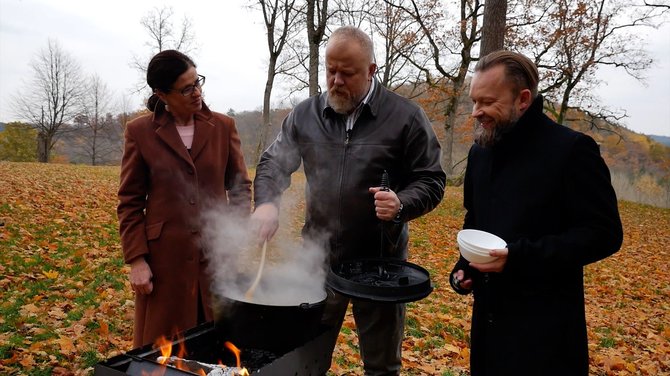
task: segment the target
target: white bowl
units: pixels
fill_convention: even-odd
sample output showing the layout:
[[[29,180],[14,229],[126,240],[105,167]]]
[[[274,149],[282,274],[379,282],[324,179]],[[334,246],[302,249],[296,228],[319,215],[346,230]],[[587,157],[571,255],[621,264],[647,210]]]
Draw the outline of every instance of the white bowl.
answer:
[[[482,254],[478,251],[473,250],[463,244],[459,244],[459,249],[461,254],[467,261],[475,263],[488,263],[497,260],[497,257],[494,257],[487,254]]]
[[[471,253],[473,253],[485,256],[489,254],[489,250],[471,246],[472,245],[463,242],[459,239],[457,239],[458,244],[460,249],[461,248],[467,248],[467,250]]]
[[[467,245],[472,249],[484,250],[486,251],[494,249],[501,249],[505,248],[507,243],[501,238],[493,234],[484,231],[472,229],[463,229],[457,235],[457,240]]]
[[[478,230],[467,229],[459,231],[457,238],[460,252],[463,257],[470,262],[477,263],[488,263],[497,260],[497,257],[489,256],[489,251],[495,249],[501,249],[506,247],[506,242],[500,238],[492,234]]]

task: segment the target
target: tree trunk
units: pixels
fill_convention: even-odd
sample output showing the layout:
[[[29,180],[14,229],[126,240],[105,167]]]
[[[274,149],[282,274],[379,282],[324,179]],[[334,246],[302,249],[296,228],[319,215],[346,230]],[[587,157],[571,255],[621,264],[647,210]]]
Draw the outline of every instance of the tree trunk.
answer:
[[[92,147],[91,146],[92,156],[92,166],[96,166],[99,158],[98,157],[98,153],[101,153],[98,149],[99,134],[98,130],[99,124],[97,120],[95,121],[96,125],[93,130]]]
[[[318,79],[319,75],[319,44],[313,44],[310,40],[309,49],[309,96],[318,95],[320,93]]]
[[[42,163],[47,163],[49,159],[49,155],[50,149],[49,147],[50,141],[47,136],[44,132],[39,132],[37,138],[37,151],[38,161]]]
[[[268,134],[272,125],[270,121],[271,110],[270,103],[274,80],[276,73],[275,73],[277,58],[273,56],[271,56],[268,66],[268,71],[263,101],[261,130],[256,151],[256,162],[258,162],[262,153],[266,147]]]
[[[307,37],[309,48],[309,93],[310,97],[320,93],[318,82],[319,72],[319,47],[325,34],[325,30],[327,19],[328,0],[307,0],[307,10],[306,14],[307,32]],[[320,9],[317,9],[317,4],[320,5]]]
[[[484,11],[481,42],[480,49],[480,58],[494,51],[504,49],[504,42],[506,27],[507,0],[486,0],[484,7]]]
[[[476,40],[477,18],[473,17],[473,22],[469,25],[466,21],[469,17],[466,11],[468,9],[466,1],[461,0],[461,22],[460,33],[463,46],[460,52],[461,60],[457,74],[451,78],[449,97],[444,109],[445,119],[444,126],[445,136],[445,140],[441,159],[443,168],[450,179],[454,178],[453,154],[454,136],[454,131],[457,120],[459,100],[464,89],[469,66],[472,60],[472,48]],[[475,1],[472,13],[476,14],[479,7],[479,2]]]
[[[456,109],[458,105],[459,94],[454,93],[449,99],[445,107],[444,132],[445,141],[442,147],[442,167],[447,176],[451,176],[454,171],[453,155],[454,135],[454,128],[456,125]]]

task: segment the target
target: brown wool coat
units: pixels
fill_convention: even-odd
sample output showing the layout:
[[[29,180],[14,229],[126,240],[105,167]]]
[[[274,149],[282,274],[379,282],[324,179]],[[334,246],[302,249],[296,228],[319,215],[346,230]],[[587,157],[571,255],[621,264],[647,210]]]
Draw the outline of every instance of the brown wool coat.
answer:
[[[210,278],[206,270],[208,264],[203,254],[201,214],[203,210],[216,205],[223,205],[227,212],[245,216],[249,214],[251,202],[251,186],[241,149],[240,139],[232,118],[211,111],[203,104],[203,109],[195,115],[195,132],[191,151],[186,150],[170,114],[159,109],[156,113],[142,116],[128,123],[125,135],[125,146],[120,175],[119,204],[117,209],[124,259],[127,264],[137,257],[145,257],[153,274],[153,292],[148,295],[136,295],[133,347],[152,343],[161,335],[168,336],[197,325],[198,297],[199,293],[205,308],[205,319],[211,321]]]

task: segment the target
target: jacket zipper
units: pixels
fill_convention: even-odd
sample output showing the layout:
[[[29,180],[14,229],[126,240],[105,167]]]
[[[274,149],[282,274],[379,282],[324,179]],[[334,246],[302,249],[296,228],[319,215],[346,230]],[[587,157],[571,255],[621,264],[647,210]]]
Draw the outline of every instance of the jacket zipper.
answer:
[[[340,211],[339,209],[340,214],[338,220],[339,223],[337,237],[337,241],[338,247],[341,247],[342,235],[342,209],[343,204],[342,199],[342,194],[344,174],[349,143],[351,139],[353,129],[345,130],[344,150],[342,156],[341,167],[339,179],[339,192],[338,194]],[[340,252],[341,252],[341,250],[337,250]]]

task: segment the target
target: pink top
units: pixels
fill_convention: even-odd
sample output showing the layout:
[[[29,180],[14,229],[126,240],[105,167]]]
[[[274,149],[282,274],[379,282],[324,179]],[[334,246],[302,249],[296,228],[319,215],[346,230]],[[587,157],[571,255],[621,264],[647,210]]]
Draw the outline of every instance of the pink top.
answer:
[[[195,129],[194,124],[191,123],[190,125],[178,126],[176,126],[178,132],[186,148],[190,150],[191,148],[194,135],[194,131]]]

